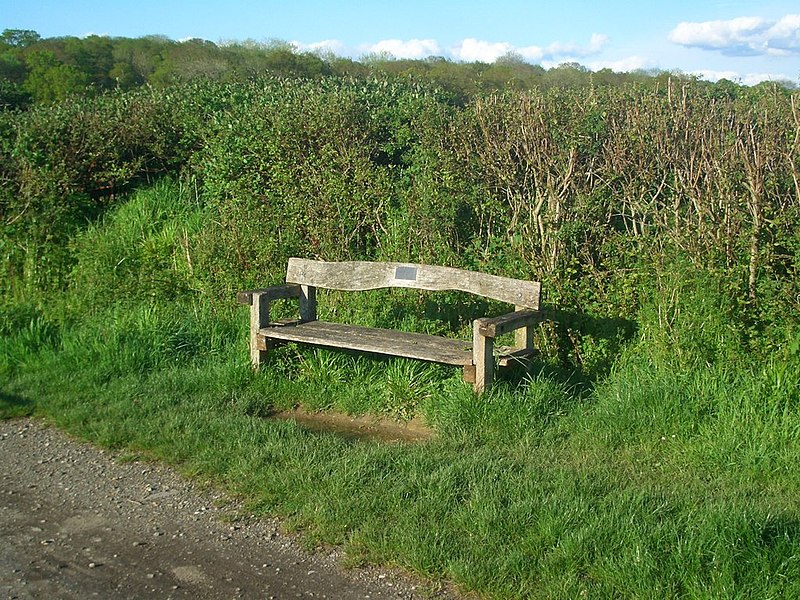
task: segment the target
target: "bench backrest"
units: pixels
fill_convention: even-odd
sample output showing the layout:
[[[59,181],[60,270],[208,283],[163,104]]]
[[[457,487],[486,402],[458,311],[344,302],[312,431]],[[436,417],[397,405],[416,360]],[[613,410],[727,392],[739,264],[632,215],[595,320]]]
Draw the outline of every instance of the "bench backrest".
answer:
[[[407,263],[373,262],[327,262],[295,258],[290,258],[287,269],[286,282],[319,288],[350,291],[362,291],[390,287],[418,289],[436,291],[457,290],[508,303],[520,308],[539,310],[541,287],[540,282],[520,280],[454,268]]]

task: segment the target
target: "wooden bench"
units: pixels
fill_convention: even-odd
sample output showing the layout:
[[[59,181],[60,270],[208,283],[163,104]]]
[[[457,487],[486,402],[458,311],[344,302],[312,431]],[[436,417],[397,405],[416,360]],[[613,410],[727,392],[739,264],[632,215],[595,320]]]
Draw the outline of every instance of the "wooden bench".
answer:
[[[517,360],[524,361],[534,354],[533,341],[534,326],[544,320],[540,307],[540,283],[502,277],[447,267],[405,263],[363,262],[328,262],[291,258],[288,264],[285,284],[262,289],[240,292],[238,298],[239,303],[250,305],[250,343],[252,364],[257,367],[265,360],[268,349],[282,343],[291,342],[391,356],[403,357],[463,367],[465,381],[472,382],[476,392],[481,393],[492,383],[495,369],[495,338],[506,332],[515,331],[515,347],[499,351],[497,359],[501,366]],[[408,288],[434,291],[457,290],[504,302],[514,306],[514,311],[498,317],[476,319],[473,323],[473,336],[471,342],[431,335],[321,321],[317,320],[316,288],[350,291],[362,291],[383,288]],[[273,322],[270,318],[270,303],[276,299],[296,299],[299,304],[299,320]]]

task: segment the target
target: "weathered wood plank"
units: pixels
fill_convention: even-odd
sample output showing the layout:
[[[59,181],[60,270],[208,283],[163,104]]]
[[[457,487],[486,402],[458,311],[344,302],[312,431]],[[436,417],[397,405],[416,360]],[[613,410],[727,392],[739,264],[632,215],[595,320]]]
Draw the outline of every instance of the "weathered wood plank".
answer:
[[[258,343],[258,332],[270,322],[270,302],[269,297],[265,294],[256,293],[252,293],[250,307],[250,345],[251,363],[254,368],[258,368],[266,358],[267,347],[261,347]]]
[[[474,390],[479,394],[483,393],[485,389],[491,386],[493,380],[494,362],[493,352],[494,338],[485,336],[481,331],[483,324],[483,319],[478,319],[473,322],[473,363],[475,366],[475,380],[473,383]]]
[[[463,370],[463,378],[466,383],[474,384],[476,380],[476,369],[474,363],[469,365],[464,365]]]
[[[390,287],[420,289],[432,291],[456,290],[471,293],[533,310],[539,310],[541,287],[540,282],[520,280],[447,267],[405,263],[361,262],[325,262],[290,257],[286,277],[287,282],[330,289],[350,291],[360,291]]]
[[[300,285],[299,307],[300,317],[302,321],[313,321],[317,320],[317,310],[316,287],[307,285]]]
[[[329,348],[348,349],[377,354],[410,358],[438,363],[463,366],[472,364],[471,343],[463,341],[422,334],[317,321],[296,324],[263,328],[258,332],[261,338],[312,344]]]
[[[237,301],[239,304],[252,305],[253,297],[254,294],[261,294],[271,300],[275,299],[298,298],[301,294],[301,286],[294,284],[283,284],[261,289],[237,292]]]
[[[517,349],[532,349],[534,346],[534,325],[528,325],[523,327],[522,327],[515,330],[515,345]],[[518,305],[514,307],[516,312],[526,310],[525,307],[519,306]]]
[[[480,319],[481,323],[480,328],[482,335],[494,338],[507,332],[539,323],[545,320],[544,316],[541,312],[527,310],[525,311],[517,311],[496,317]]]

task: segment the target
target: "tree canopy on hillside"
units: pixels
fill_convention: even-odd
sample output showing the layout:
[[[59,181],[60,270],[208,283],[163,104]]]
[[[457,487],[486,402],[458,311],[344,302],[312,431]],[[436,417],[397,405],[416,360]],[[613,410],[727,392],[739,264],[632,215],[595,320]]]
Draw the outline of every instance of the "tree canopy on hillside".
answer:
[[[596,86],[616,86],[634,82],[645,85],[661,85],[666,77],[676,81],[695,81],[696,77],[677,72],[641,72],[619,73],[606,69],[594,72],[577,63],[566,63],[550,69],[529,63],[515,54],[505,55],[492,63],[454,61],[441,57],[418,59],[397,59],[385,54],[364,56],[359,61],[329,53],[304,51],[285,41],[273,40],[262,43],[251,40],[214,43],[199,38],[177,42],[159,34],[135,38],[99,36],[42,38],[35,30],[5,29],[0,36],[0,109],[24,109],[35,103],[49,103],[74,95],[93,95],[111,90],[126,90],[146,85],[162,88],[178,83],[201,79],[226,82],[247,79],[261,75],[309,79],[328,77],[367,77],[404,78],[436,84],[451,94],[455,102],[464,102],[477,95],[510,89],[520,90]],[[707,86],[720,88],[719,93],[727,96],[739,94],[746,87],[724,80]],[[789,81],[784,87],[794,87]]]

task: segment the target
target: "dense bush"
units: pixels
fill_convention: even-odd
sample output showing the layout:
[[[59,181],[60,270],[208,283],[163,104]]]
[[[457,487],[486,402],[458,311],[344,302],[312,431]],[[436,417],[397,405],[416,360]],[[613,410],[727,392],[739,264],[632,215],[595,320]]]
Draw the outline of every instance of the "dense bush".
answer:
[[[419,150],[419,136],[428,121],[447,109],[434,92],[411,85],[383,82],[328,82],[324,84],[265,81],[249,87],[244,98],[223,115],[216,115],[216,130],[193,160],[194,171],[203,181],[206,200],[218,216],[203,234],[205,265],[220,291],[228,293],[237,286],[258,284],[281,273],[273,267],[295,254],[333,259],[366,258],[402,253],[406,259],[419,254],[410,250],[417,246],[415,231],[397,230],[414,200],[407,197],[414,192],[413,169],[409,168]],[[438,215],[438,207],[424,216],[428,222]],[[430,222],[430,231],[438,229]]]
[[[0,113],[0,203],[0,246],[11,285],[20,286],[29,292],[61,288],[70,263],[64,251],[70,238],[80,229],[100,215],[134,184],[147,182],[180,169],[194,150],[196,129],[189,93],[178,94],[142,90],[125,94],[117,93],[97,98],[77,99],[47,107],[36,107],[26,113]]]
[[[234,290],[280,280],[287,256],[298,255],[330,259],[387,259],[438,263],[545,281],[546,302],[562,311],[553,337],[539,341],[552,355],[596,374],[607,372],[623,345],[652,312],[663,332],[679,317],[695,327],[704,300],[691,300],[681,292],[701,275],[709,301],[726,319],[725,345],[764,356],[781,345],[798,316],[800,120],[793,96],[778,87],[754,89],[749,94],[721,95],[705,86],[668,82],[662,87],[553,88],[479,97],[462,107],[435,87],[395,79],[302,81],[266,78],[240,84],[199,83],[78,100],[1,116],[0,212],[8,294],[65,289],[77,247],[68,242],[137,184],[171,173],[182,173],[202,214],[202,224],[183,228],[181,245],[191,250],[193,286],[213,301],[228,300]],[[155,274],[169,269],[161,257],[146,265]],[[72,285],[85,290],[92,288],[72,275]],[[167,277],[165,285],[185,286]]]

